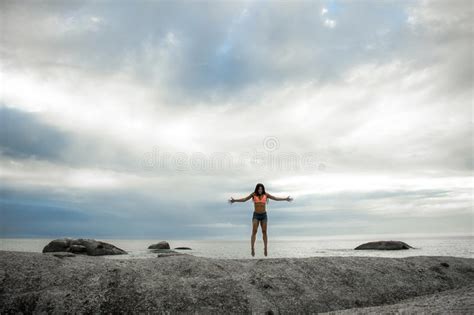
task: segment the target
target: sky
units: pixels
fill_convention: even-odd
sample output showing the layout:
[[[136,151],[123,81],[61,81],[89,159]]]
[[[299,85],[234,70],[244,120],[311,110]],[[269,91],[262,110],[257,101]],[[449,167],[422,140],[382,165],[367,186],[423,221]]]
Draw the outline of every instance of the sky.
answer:
[[[300,238],[339,235],[404,234],[473,234],[473,5],[471,1],[137,1],[1,1],[0,82],[0,237],[74,237],[160,239],[250,239],[253,207],[252,202],[228,204],[227,199],[247,197],[259,182],[274,196],[295,198],[292,202],[270,201],[268,205],[268,238]]]

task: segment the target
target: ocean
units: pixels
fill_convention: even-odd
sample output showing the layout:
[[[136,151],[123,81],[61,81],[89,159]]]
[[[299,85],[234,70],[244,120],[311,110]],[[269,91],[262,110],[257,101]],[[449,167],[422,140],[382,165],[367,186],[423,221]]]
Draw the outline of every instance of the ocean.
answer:
[[[474,253],[473,247],[474,236],[470,235],[458,236],[401,236],[397,237],[365,236],[319,237],[308,239],[281,239],[273,240],[269,235],[268,246],[268,257],[263,256],[263,241],[259,232],[255,246],[255,258],[270,258],[332,256],[355,256],[390,257],[425,256],[450,256],[472,258]],[[172,248],[184,246],[192,248],[192,250],[176,250],[198,256],[216,258],[233,259],[252,258],[250,251],[250,236],[248,240],[167,240]],[[103,256],[109,259],[140,259],[157,257],[157,254],[147,249],[149,245],[162,241],[161,239],[134,240],[118,239],[103,239],[97,238],[95,239],[110,243],[128,252],[129,255]],[[44,246],[54,239],[26,238],[0,238],[0,250],[35,252],[41,252]],[[414,249],[393,251],[361,250],[354,250],[355,247],[363,243],[378,240],[401,240],[414,247]]]

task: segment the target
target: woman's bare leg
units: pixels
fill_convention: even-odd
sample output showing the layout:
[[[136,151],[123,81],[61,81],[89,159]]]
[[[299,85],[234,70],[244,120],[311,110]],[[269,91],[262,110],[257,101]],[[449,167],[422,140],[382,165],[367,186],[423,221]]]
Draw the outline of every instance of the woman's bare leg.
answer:
[[[252,222],[252,227],[251,244],[251,255],[254,256],[255,256],[255,252],[254,247],[255,244],[259,221],[255,219],[253,219]]]
[[[267,256],[267,245],[268,241],[267,236],[267,222],[268,221],[264,220],[259,224],[261,224],[262,236],[263,236],[264,248],[264,255]]]

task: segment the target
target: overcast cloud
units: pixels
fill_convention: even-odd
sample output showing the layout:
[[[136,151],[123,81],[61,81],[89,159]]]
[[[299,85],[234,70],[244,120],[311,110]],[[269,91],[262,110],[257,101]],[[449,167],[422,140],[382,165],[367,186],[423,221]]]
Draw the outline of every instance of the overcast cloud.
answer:
[[[0,102],[0,235],[4,237],[43,236],[75,236],[179,239],[202,238],[247,239],[251,232],[252,203],[228,205],[227,199],[247,196],[259,181],[275,196],[294,196],[294,202],[270,202],[268,236],[281,238],[374,233],[473,233],[473,6],[471,1],[327,1],[61,1],[1,1],[0,67],[2,90]]]

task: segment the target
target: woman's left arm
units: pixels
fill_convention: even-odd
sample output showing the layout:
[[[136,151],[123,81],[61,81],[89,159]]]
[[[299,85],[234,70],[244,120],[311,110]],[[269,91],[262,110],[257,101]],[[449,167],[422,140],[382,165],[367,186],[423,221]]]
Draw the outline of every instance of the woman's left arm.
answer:
[[[289,202],[293,200],[294,199],[289,196],[285,198],[276,197],[268,193],[266,193],[267,197],[270,199],[277,201],[289,201]]]

